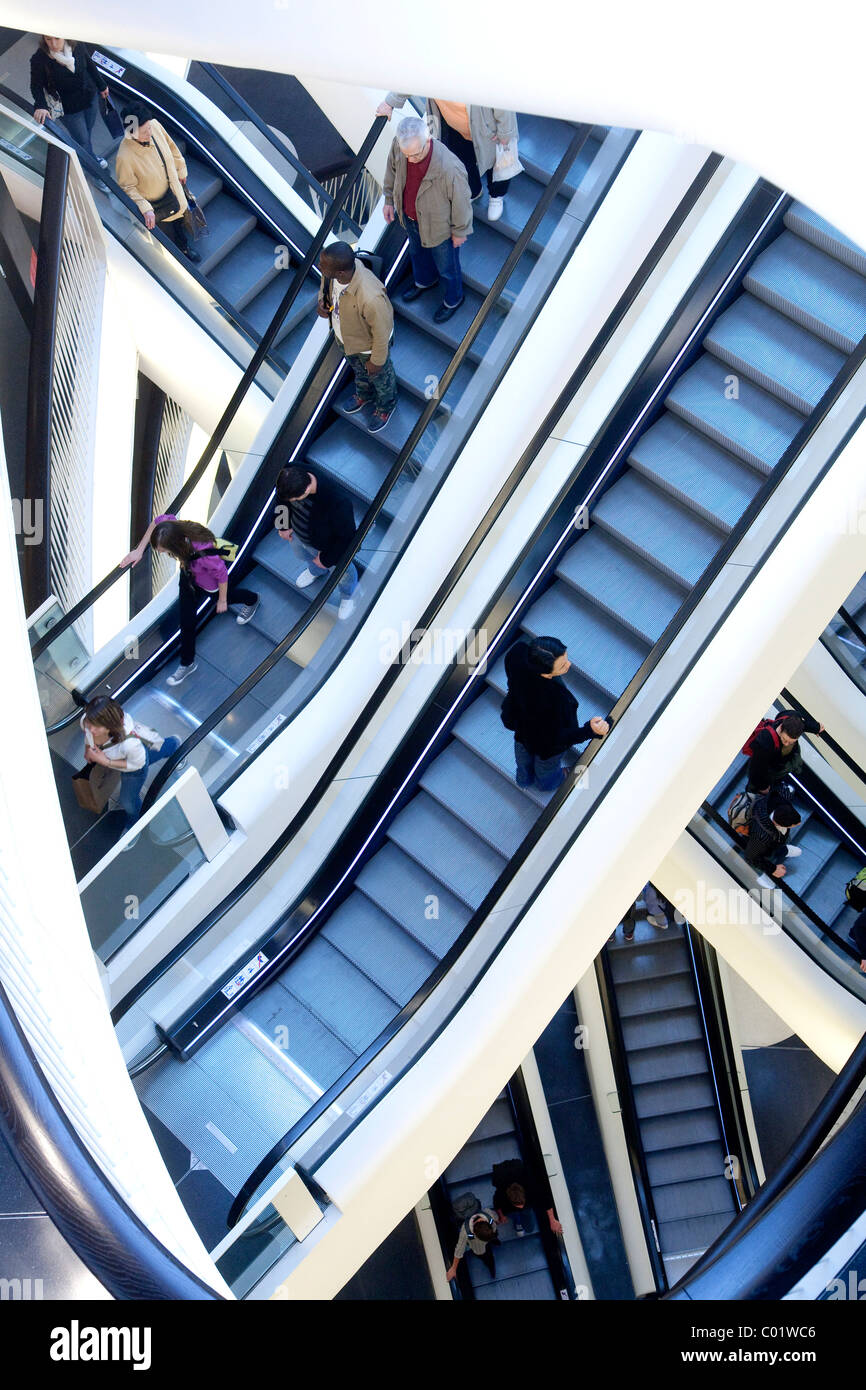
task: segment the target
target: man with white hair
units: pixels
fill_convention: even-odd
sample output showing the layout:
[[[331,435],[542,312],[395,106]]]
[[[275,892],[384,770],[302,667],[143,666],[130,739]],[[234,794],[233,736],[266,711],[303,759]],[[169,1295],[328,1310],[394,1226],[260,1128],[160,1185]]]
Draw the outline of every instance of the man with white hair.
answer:
[[[434,322],[441,323],[449,320],[464,301],[459,249],[472,232],[472,212],[469,184],[465,168],[459,159],[439,141],[430,138],[425,121],[409,116],[400,122],[389,154],[384,184],[384,217],[390,223],[396,217],[407,232],[414,279],[413,285],[403,293],[402,299],[410,302],[442,282],[443,301],[433,315]]]

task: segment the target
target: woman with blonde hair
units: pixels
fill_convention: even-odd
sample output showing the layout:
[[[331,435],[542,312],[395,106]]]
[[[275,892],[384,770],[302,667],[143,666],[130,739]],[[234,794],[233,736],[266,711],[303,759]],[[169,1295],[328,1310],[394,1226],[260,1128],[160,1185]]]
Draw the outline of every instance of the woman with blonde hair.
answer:
[[[30,61],[31,91],[34,101],[34,117],[40,125],[52,114],[51,103],[59,104],[63,110],[57,117],[73,139],[95,158],[91,137],[97,114],[97,96],[108,97],[108,86],[84,46],[64,38],[43,35]],[[107,162],[99,157],[98,161],[103,168],[107,167]]]
[[[196,620],[198,607],[208,597],[216,596],[216,613],[225,613],[230,602],[242,605],[236,621],[241,625],[248,623],[258,607],[258,594],[240,587],[234,579],[230,579],[226,562],[216,544],[216,538],[210,530],[196,522],[180,520],[171,514],[161,514],[152,521],[137,547],[121,560],[121,566],[135,565],[142,559],[148,542],[157,553],[170,555],[179,562],[179,592],[180,664],[167,681],[170,686],[180,685],[196,668],[195,655]]]
[[[160,761],[170,756],[181,745],[177,737],[162,738],[155,730],[136,722],[132,716],[126,713],[118,702],[108,696],[99,696],[88,702],[80,721],[85,737],[85,758],[87,762],[99,764],[123,774],[118,802],[126,817],[122,833],[132,826],[140,814],[143,789],[150,763]]]

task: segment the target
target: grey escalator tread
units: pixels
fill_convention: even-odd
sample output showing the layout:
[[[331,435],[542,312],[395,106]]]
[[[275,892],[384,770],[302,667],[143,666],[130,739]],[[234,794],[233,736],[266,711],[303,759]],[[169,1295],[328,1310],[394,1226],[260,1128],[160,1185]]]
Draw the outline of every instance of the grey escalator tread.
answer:
[[[273,651],[274,643],[253,628],[252,624],[227,630],[230,620],[222,628],[215,622],[207,625],[197,640],[197,654],[205,657],[237,687]],[[302,669],[287,656],[283,656],[276,666],[253,687],[252,693],[266,708],[279,699]]]
[[[447,1167],[444,1175],[449,1184],[453,1182],[473,1182],[477,1180],[480,1187],[489,1182],[494,1164],[521,1156],[515,1133],[505,1135],[498,1135],[466,1144]],[[484,1192],[477,1192],[484,1204],[488,1199]]]
[[[786,863],[788,881],[794,890],[802,895],[808,886],[828,862],[839,844],[838,833],[816,816],[812,816],[805,828],[805,833],[800,834],[791,842],[802,849],[802,854],[795,859],[788,859]]]
[[[424,408],[422,402],[412,394],[404,391],[398,394],[397,401],[386,427],[376,434],[374,442],[385,448],[383,477],[405,445]],[[413,459],[423,462],[429,457],[449,418],[448,412],[441,407],[431,418],[412,452]],[[335,404],[336,412],[346,418],[354,430],[369,438],[365,421],[369,417],[365,411],[347,417],[343,414],[354,394],[354,388],[350,387],[339,396]]]
[[[295,599],[299,602],[298,617],[304,612],[318,595],[328,577],[327,571],[315,570],[308,559],[300,553],[293,543],[281,539],[276,530],[270,527],[267,534],[259,543],[254,553],[256,564],[262,567],[278,580],[286,585],[293,596],[293,612]],[[316,582],[302,589],[297,588],[297,578],[308,568],[318,575]],[[328,601],[328,605],[336,608],[339,602],[339,591],[334,591]]]
[[[735,1212],[733,1207],[728,1211],[715,1214],[660,1223],[658,1230],[659,1240],[663,1253],[667,1255],[694,1250],[702,1252],[724,1231],[733,1219]]]
[[[461,251],[461,269],[465,280],[484,296],[488,293],[513,248],[513,240],[496,230],[497,223],[490,224],[476,220],[473,225],[473,231]],[[524,281],[536,262],[536,256],[527,250],[523,255],[509,280],[510,286],[516,278]]]
[[[706,1053],[702,1040],[674,1041],[667,1045],[646,1046],[628,1053],[628,1065],[629,1073],[635,1086],[665,1082],[679,1078],[708,1075]]]
[[[264,334],[291,286],[296,267],[290,266],[287,273],[281,273],[267,283],[245,307],[244,314],[247,319],[260,334]],[[289,332],[310,316],[310,327],[318,289],[312,284],[305,281],[281,325],[276,338],[276,345],[280,344]]]
[[[619,544],[601,527],[594,526],[567,550],[557,568],[557,574],[573,587],[648,642],[655,642],[683,603],[685,596],[684,590],[646,561]]]
[[[694,1005],[694,990],[691,977],[684,965],[681,971],[672,975],[636,980],[624,980],[617,984],[617,1006],[624,1026],[634,1018],[642,1018],[645,1014],[652,1018],[657,1016],[666,1017],[668,1011],[679,1010]]]
[[[320,934],[369,977],[377,987],[385,992],[401,1007],[413,996],[435,968],[436,959],[401,928],[393,919],[378,908],[361,891],[355,891],[331,914]]]
[[[544,186],[527,172],[512,180],[506,196],[501,222],[513,235],[519,235],[525,227],[544,191]],[[559,190],[536,228],[529,245],[533,251],[540,252],[555,233],[571,199]]]
[[[478,907],[505,867],[506,860],[471,832],[422,790],[396,817],[388,828],[388,837],[429,870],[447,887],[474,909]]]
[[[547,1272],[547,1263],[540,1237],[537,1233],[527,1233],[525,1237],[501,1242],[498,1246],[493,1247],[496,1272],[496,1283],[505,1283],[511,1279],[523,1277],[533,1273]],[[488,1270],[482,1261],[473,1258],[471,1266],[471,1276],[474,1287],[489,1286],[491,1282]]]
[[[757,257],[744,279],[744,287],[845,353],[851,353],[866,332],[866,282],[861,275],[790,231],[785,231]]]
[[[221,191],[209,204],[207,209],[208,235],[199,242],[202,258],[199,271],[209,278],[217,266],[257,225],[255,216],[233,197]]]
[[[663,1112],[641,1118],[640,1129],[643,1148],[646,1154],[665,1153],[681,1148],[688,1149],[695,1145],[719,1141],[719,1125],[713,1097],[709,1097],[703,1107],[687,1107],[684,1111],[667,1114]]]
[[[628,1051],[691,1040],[699,1040],[703,1035],[700,1015],[696,1003],[691,1002],[686,1005],[664,1009],[653,1009],[649,1004],[639,1016],[622,1018],[623,1037]]]
[[[644,944],[628,944],[622,949],[608,948],[608,956],[614,982],[618,987],[621,982],[634,982],[688,971],[690,967],[688,953],[682,940],[659,933],[661,939]]]
[[[845,845],[838,845],[809,884],[804,894],[805,900],[824,922],[836,929],[835,919],[847,906],[844,894],[846,885],[862,866],[862,860],[856,858]],[[846,926],[843,936],[848,934]],[[796,881],[792,884],[796,889]]]
[[[401,387],[412,392],[426,403],[429,393],[442,378],[454,354],[445,344],[419,329],[418,325],[407,318],[395,316],[395,333],[391,354]],[[472,379],[474,364],[463,361],[443,397],[444,403],[452,409]]]
[[[475,1288],[475,1299],[479,1301],[513,1301],[522,1303],[556,1298],[556,1293],[551,1276],[547,1269],[535,1271],[484,1283],[478,1283]]]
[[[576,132],[576,126],[567,121],[521,113],[518,116],[518,140],[521,163],[535,165],[549,179],[563,157]],[[583,147],[582,153],[591,142],[596,150],[598,146],[591,135]],[[570,177],[567,181],[574,187],[574,182]]]
[[[501,1095],[487,1112],[469,1137],[469,1143],[481,1140],[500,1137],[514,1132],[514,1124],[510,1104],[505,1096]]]
[[[320,467],[336,481],[368,503],[374,498],[394,463],[394,455],[380,441],[362,431],[346,419],[339,419],[306,448],[306,460],[310,468]],[[396,514],[410,481],[404,472],[386,499],[383,508],[384,514],[391,519]]]
[[[666,398],[666,407],[748,464],[765,473],[770,472],[802,426],[803,417],[761,388],[741,377],[736,398],[729,398],[726,392],[727,367],[711,354],[704,353],[677,381]]]
[[[690,426],[674,413],[666,411],[657,422],[638,439],[629,456],[629,464],[654,484],[721,532],[731,531],[761,485],[761,474]]]
[[[844,354],[751,294],[745,292],[715,322],[704,340],[704,347],[738,373],[742,372],[764,389],[777,396],[790,407],[807,416],[814,408],[844,363]]]
[[[535,808],[514,784],[510,784],[499,774],[458,740],[453,740],[425,770],[420,780],[421,786],[448,810],[496,849],[509,857],[515,853],[535,822],[537,813]]]
[[[413,323],[422,331],[450,346],[452,353],[459,347],[483,301],[483,296],[469,286],[464,286],[465,300],[450,319],[440,324],[433,321],[433,314],[442,302],[441,289],[433,290],[408,304],[400,300],[400,293],[412,283],[407,279],[396,294],[395,307],[399,304],[399,315]],[[470,357],[476,361],[481,361],[504,321],[505,314],[504,307],[497,306],[493,307],[469,350]]]
[[[726,1212],[733,1216],[733,1196],[731,1181],[725,1178],[721,1167],[714,1176],[691,1179],[653,1187],[653,1199],[659,1221],[663,1222],[700,1217]]]
[[[206,163],[184,154],[184,158],[187,166],[187,183],[190,190],[199,204],[204,209],[223,188],[222,178]]]
[[[202,719],[234,692],[235,686],[222,672],[208,662],[198,651],[196,656],[197,670],[187,677],[179,688],[167,686],[167,678],[175,668],[170,661],[159,673],[159,686],[163,687],[176,705],[187,712],[196,723]],[[226,624],[219,636],[225,641],[230,641],[235,635],[231,630],[232,618],[228,615],[215,615],[207,626],[216,623]]]
[[[675,579],[690,587],[694,585],[715,555],[722,541],[721,532],[666,495],[631,468],[604,494],[594,508],[593,519],[616,538]]]
[[[230,1023],[196,1053],[195,1061],[200,1070],[206,1073],[216,1085],[232,1097],[238,1097],[241,1107],[263,1131],[278,1139],[304,1114],[309,1105],[309,1100],[274,1063],[265,1052],[254,1045],[249,1038]],[[273,1042],[273,1038],[264,1033],[265,1046]]]
[[[471,916],[470,908],[447,889],[414,859],[395,844],[387,841],[363,867],[357,877],[356,884],[382,911],[386,912],[438,959],[443,957],[460,934]]]
[[[718,1138],[709,1141],[651,1152],[646,1155],[647,1172],[652,1187],[716,1176],[725,1172],[725,1148]]]
[[[255,566],[244,580],[244,585],[258,595],[259,604],[249,625],[262,635],[274,645],[281,641],[305,612],[309,602],[299,592],[277,578],[269,571],[260,566]]]
[[[682,1111],[690,1111],[703,1108],[714,1103],[714,1090],[707,1074],[676,1077],[656,1082],[642,1083],[634,1087],[634,1096],[637,1113],[640,1120],[660,1115],[672,1115]]]
[[[277,244],[261,230],[257,229],[251,233],[223,259],[209,277],[213,285],[238,309],[242,310],[274,279],[278,278],[280,273],[277,264]]]
[[[813,211],[800,202],[794,202],[788,208],[783,219],[786,226],[800,237],[810,242],[824,252],[833,256],[862,275],[866,275],[866,251]]]
[[[324,1091],[337,1080],[355,1059],[355,1052],[326,1027],[324,1023],[291,994],[278,979],[252,998],[244,1007],[244,1013],[272,1038],[279,1038],[278,1029],[285,1029],[288,1055]]]
[[[466,744],[474,753],[483,758],[505,778],[515,785],[514,734],[504,728],[500,718],[502,694],[488,688],[460,717],[454,727],[454,735]],[[550,793],[540,793],[533,787],[521,789],[523,795],[539,809],[549,800]]]
[[[357,1053],[361,1053],[389,1023],[397,1011],[394,1001],[376,986],[319,935],[315,937],[280,977],[282,984],[343,1042]]]
[[[592,681],[615,699],[621,694],[648,654],[649,646],[609,615],[588,602],[577,602],[571,588],[560,581],[555,581],[533,604],[523,621],[524,628],[537,636],[553,632],[566,644],[571,662]]]

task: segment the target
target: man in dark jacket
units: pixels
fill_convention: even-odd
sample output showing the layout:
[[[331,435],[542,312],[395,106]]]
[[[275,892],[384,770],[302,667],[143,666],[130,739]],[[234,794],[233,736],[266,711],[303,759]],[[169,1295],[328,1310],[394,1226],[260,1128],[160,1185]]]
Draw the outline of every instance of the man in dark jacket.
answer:
[[[789,857],[799,856],[802,852],[800,848],[787,843],[788,831],[801,822],[801,817],[791,802],[783,801],[772,809],[769,795],[758,796],[754,803],[749,822],[749,836],[745,851],[746,860],[756,869],[767,873],[776,878],[783,878],[786,873],[783,861]]]
[[[491,1177],[494,1187],[493,1206],[497,1213],[500,1225],[507,1223],[509,1216],[513,1216],[516,1236],[523,1236],[534,1225],[533,1208],[543,1210],[543,1202],[535,1192],[528,1178],[523,1160],[519,1158],[507,1159],[494,1165]],[[554,1207],[551,1201],[550,1207],[544,1208],[552,1233],[562,1235],[562,1227],[555,1215]]]
[[[276,486],[275,524],[281,539],[295,542],[310,563],[294,581],[299,588],[307,588],[333,568],[353,539],[356,529],[351,503],[343,493],[325,477],[313,474],[301,467],[293,465],[280,471]],[[354,608],[353,594],[359,582],[355,564],[350,564],[339,584],[340,600],[339,619],[348,618]]]
[[[508,691],[502,705],[501,718],[506,727],[515,733],[516,785],[524,787],[535,783],[540,791],[554,790],[564,779],[563,756],[570,766],[577,760],[572,746],[607,734],[610,725],[604,718],[594,717],[582,725],[577,722],[577,701],[561,679],[571,667],[565,645],[556,637],[539,637],[529,641],[519,641],[504,657]]]
[[[765,793],[787,778],[796,775],[803,766],[798,741],[803,732],[815,734],[824,732],[824,726],[810,717],[785,712],[774,719],[771,727],[765,728],[755,735],[752,741],[752,752],[749,764],[747,791]]]

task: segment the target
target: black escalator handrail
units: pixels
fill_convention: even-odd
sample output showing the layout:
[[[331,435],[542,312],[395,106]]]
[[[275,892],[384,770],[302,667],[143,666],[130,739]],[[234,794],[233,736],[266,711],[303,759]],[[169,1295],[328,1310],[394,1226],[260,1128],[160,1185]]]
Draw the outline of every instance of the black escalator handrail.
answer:
[[[554,1210],[555,1206],[529,1096],[521,1069],[509,1081],[506,1088],[518,1136],[518,1144],[527,1170],[530,1176],[530,1186],[536,1193],[545,1195],[549,1202],[535,1211],[542,1247],[557,1295],[562,1301],[572,1301],[574,1296],[574,1283],[558,1237],[550,1228],[547,1210]]]
[[[721,161],[721,156],[711,155],[663,229],[579,364],[539,425],[493,502],[421,617],[418,626],[425,631],[450,594],[510,496],[573,397],[602,354]],[[258,862],[202,920],[111,1010],[115,1025],[135,1001],[203,935],[241,900],[262,874],[278,859],[317,804],[396,677],[399,667],[395,664],[388,671],[332,758],[322,778],[304,804]]]
[[[373,123],[353,162],[344,186],[329,208],[303,260],[296,270],[291,285],[283,298],[230,399],[194,469],[169,506],[168,511],[176,514],[195,489],[217,451],[247,392],[254,383],[259,370],[269,354],[283,321],[297,297],[348,197],[355,180],[363,169],[387,119],[379,116]],[[84,614],[94,602],[126,572],[126,567],[119,565],[34,644],[31,654],[34,660],[65,630]]]
[[[866,650],[866,633],[848,611],[841,605],[838,611],[844,622],[863,644]]]
[[[427,402],[359,525],[352,540],[313,601],[283,639],[217,708],[209,714],[165,763],[149,787],[142,804],[143,813],[152,806],[179,762],[195,748],[275,666],[313,623],[340,582],[379,516],[394,486],[408,463],[474,342],[500,297],[501,293],[591,132],[591,125],[579,125],[559,164],[472,320],[439,381],[437,391]]]
[[[669,1284],[660,1246],[658,1219],[654,1204],[631,1080],[628,1067],[625,1042],[608,952],[604,947],[595,961],[595,971],[613,1067],[622,1122],[634,1187],[656,1289],[667,1291]]]
[[[255,110],[226,78],[216,65],[198,59],[199,66],[241,110],[247,119],[268,141],[281,158],[290,163],[327,206],[333,201],[332,196],[312,173],[303,166],[298,158],[290,148],[279,141],[272,130]],[[344,213],[344,219],[356,235],[360,235],[362,227],[353,219]]]
[[[227,1218],[229,1227],[236,1223],[247,1202],[279,1160],[395,1036],[445,976],[501,898],[573,790],[577,777],[589,769],[602,743],[593,738],[577,766],[557,789],[502,873],[427,981],[337,1081],[323,1094],[259,1163],[234,1200]],[[866,361],[866,336],[845,363],[782,456],[657,641],[615,705],[608,719],[615,726],[728,562],[745,535],[788,474],[795,461],[831,411],[837,399]],[[804,504],[851,435],[853,428],[833,453],[803,498]],[[497,955],[519,923],[520,913],[494,950]],[[437,1031],[437,1037],[463,1004],[458,999]],[[556,563],[562,542],[542,566],[546,570]],[[367,1108],[365,1114],[388,1092],[390,1086],[383,1086]],[[760,567],[754,563],[745,582],[746,588]],[[480,976],[465,985],[464,995],[469,993]],[[589,449],[577,473],[581,473],[588,461]],[[504,626],[509,629],[515,620],[513,613]],[[687,671],[678,679],[676,690],[686,678]],[[726,611],[717,622],[716,629],[727,617]],[[448,721],[454,717],[456,706],[449,712]]]
[[[818,735],[813,737],[820,737],[841,761],[862,781],[866,783],[866,773],[857,762],[826,729]],[[814,718],[803,705],[787,688],[783,688],[779,695],[800,714]]]
[[[56,327],[60,293],[60,275],[68,184],[69,156],[60,146],[48,145],[40,218],[29,360],[25,457],[25,496],[32,498],[42,497],[44,516],[51,517],[51,426],[53,406]],[[50,588],[50,525],[42,546],[25,546],[23,552],[25,599],[28,609],[38,607],[48,595]]]
[[[714,1277],[730,1278],[730,1264],[742,1260],[742,1238],[756,1230],[776,1200],[789,1191],[825,1142],[866,1079],[866,1034],[861,1039],[819,1103],[809,1121],[773,1175],[763,1184],[754,1197],[666,1297],[673,1299],[732,1297],[731,1293],[713,1294]],[[826,1188],[827,1208],[835,1207],[839,1200],[838,1189],[833,1185]],[[801,1240],[803,1228],[789,1218],[788,1227],[793,1241]],[[809,1223],[820,1235],[824,1229],[824,1223],[813,1216]],[[844,1130],[832,1143],[843,1139]],[[862,1137],[857,1145],[862,1154]]]
[[[798,911],[810,921],[822,935],[829,936],[849,958],[860,961],[860,955],[850,943],[836,933],[829,925],[825,923],[801,896],[787,884],[786,879],[774,879],[771,886],[778,889],[789,898]],[[700,808],[705,818],[724,831],[738,849],[744,850],[744,837],[738,835],[710,802],[704,801]]]
[[[0,1132],[43,1208],[72,1249],[116,1300],[224,1300],[222,1296],[198,1278],[154,1237],[111,1184],[91,1156],[60,1105],[20,1025],[8,995],[0,983]]]

